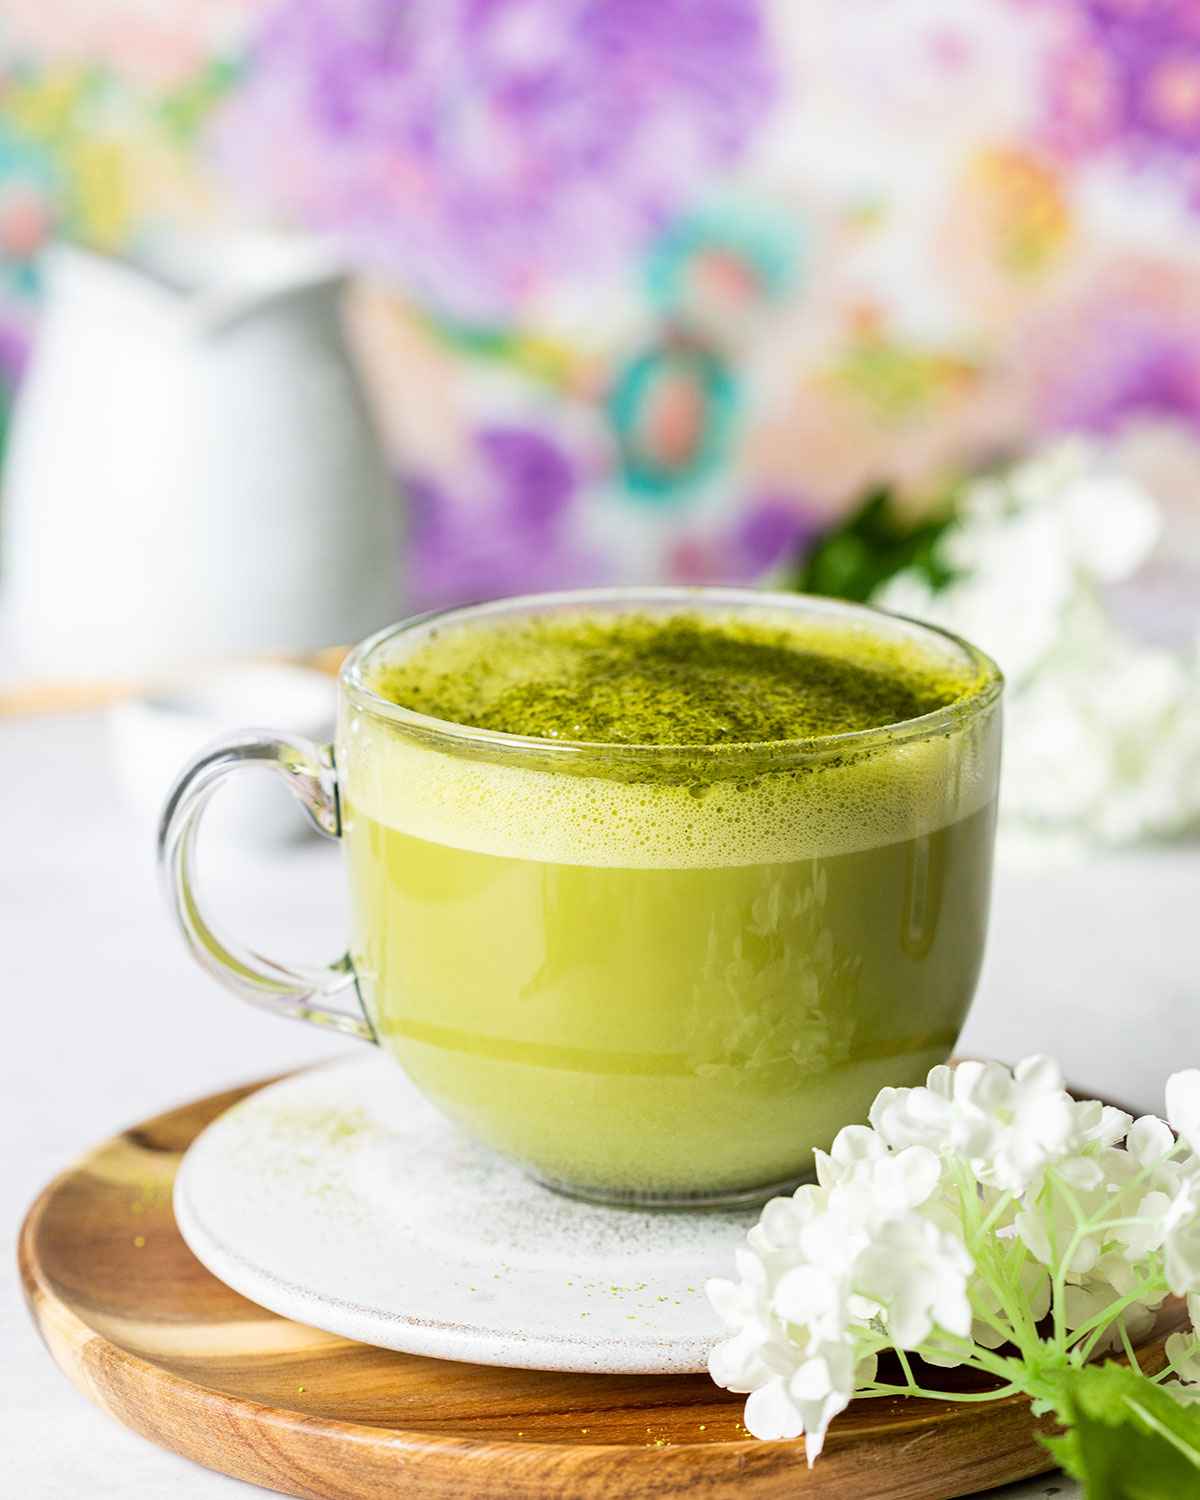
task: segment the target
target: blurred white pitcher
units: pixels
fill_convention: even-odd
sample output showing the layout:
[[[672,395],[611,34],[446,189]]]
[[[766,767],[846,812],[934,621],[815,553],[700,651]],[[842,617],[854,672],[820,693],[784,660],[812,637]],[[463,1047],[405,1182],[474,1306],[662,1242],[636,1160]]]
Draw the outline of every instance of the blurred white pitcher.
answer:
[[[136,261],[116,260],[74,247],[56,246],[48,258],[46,307],[32,363],[19,396],[4,483],[2,573],[8,623],[23,671],[77,677],[140,675],[185,661],[234,653],[297,651],[359,638],[399,614],[394,489],[345,345],[339,313],[342,271],[321,248],[308,241],[255,236],[235,239],[166,240]]]

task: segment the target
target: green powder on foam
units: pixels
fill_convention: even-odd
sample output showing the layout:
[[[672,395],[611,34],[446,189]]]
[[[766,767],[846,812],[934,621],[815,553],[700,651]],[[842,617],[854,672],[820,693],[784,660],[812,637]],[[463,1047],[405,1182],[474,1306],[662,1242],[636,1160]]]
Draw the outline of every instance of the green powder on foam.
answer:
[[[693,746],[802,739],[882,726],[922,715],[956,700],[973,686],[970,673],[903,641],[813,623],[787,629],[756,622],[680,614],[667,617],[597,615],[532,619],[519,624],[437,630],[411,656],[376,670],[371,686],[389,700],[432,717],[472,727],[553,740]]]

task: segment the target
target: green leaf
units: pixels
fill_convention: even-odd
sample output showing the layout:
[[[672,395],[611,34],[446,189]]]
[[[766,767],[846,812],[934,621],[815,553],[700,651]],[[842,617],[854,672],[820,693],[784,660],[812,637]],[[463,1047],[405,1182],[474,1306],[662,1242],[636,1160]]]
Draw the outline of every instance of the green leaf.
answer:
[[[907,568],[918,568],[936,589],[949,581],[950,573],[938,559],[936,546],[952,517],[948,509],[915,525],[907,522],[897,514],[891,491],[879,488],[867,494],[857,509],[837,527],[825,535],[798,565],[790,583],[798,591],[864,601],[894,575]]]
[[[1185,1406],[1141,1374],[1124,1365],[1112,1362],[1063,1371],[1056,1408],[1067,1430],[1064,1436],[1044,1441],[1064,1470],[1083,1484],[1088,1500],[1177,1500],[1200,1495],[1200,1406]]]

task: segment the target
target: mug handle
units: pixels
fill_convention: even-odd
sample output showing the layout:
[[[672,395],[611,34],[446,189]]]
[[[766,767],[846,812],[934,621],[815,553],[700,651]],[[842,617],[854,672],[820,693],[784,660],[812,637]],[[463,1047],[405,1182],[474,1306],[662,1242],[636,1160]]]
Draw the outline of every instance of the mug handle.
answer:
[[[341,833],[340,807],[332,747],[323,748],[303,737],[247,730],[219,740],[198,755],[181,773],[165,804],[158,835],[158,865],[167,900],[194,958],[215,978],[248,1001],[280,1015],[306,1021],[377,1044],[377,1038],[363,1007],[351,958],[348,952],[327,966],[287,967],[217,934],[201,912],[195,885],[195,846],[202,815],[217,787],[231,774],[252,765],[277,771],[318,830],[327,837],[337,839]],[[350,1006],[327,1003],[347,993]]]

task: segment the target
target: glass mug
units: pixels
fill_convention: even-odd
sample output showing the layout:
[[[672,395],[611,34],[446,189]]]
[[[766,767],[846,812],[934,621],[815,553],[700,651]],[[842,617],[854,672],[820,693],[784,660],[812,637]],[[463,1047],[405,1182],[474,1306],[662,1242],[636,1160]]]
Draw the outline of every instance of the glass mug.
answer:
[[[162,817],[159,857],[176,920],[199,963],[240,995],[280,1013],[355,1035],[382,1048],[448,1117],[552,1187],[600,1201],[690,1205],[757,1201],[802,1179],[841,1125],[863,1119],[880,1086],[916,1084],[951,1052],[973,996],[986,936],[998,777],[1002,678],[993,663],[969,644],[931,627],[845,602],[733,589],[627,588],[515,598],[416,618],[378,633],[352,651],[341,671],[336,745],[328,749],[288,735],[244,733],[210,747],[181,774]],[[693,747],[572,743],[482,730],[431,718],[388,701],[371,687],[376,670],[441,632],[577,613],[688,613],[864,631],[952,663],[971,684],[957,702],[903,723],[805,740]],[[301,970],[265,959],[217,933],[205,919],[194,885],[194,844],[202,812],[216,786],[246,764],[277,769],[321,832],[344,842],[351,897],[350,951],[325,969]]]

